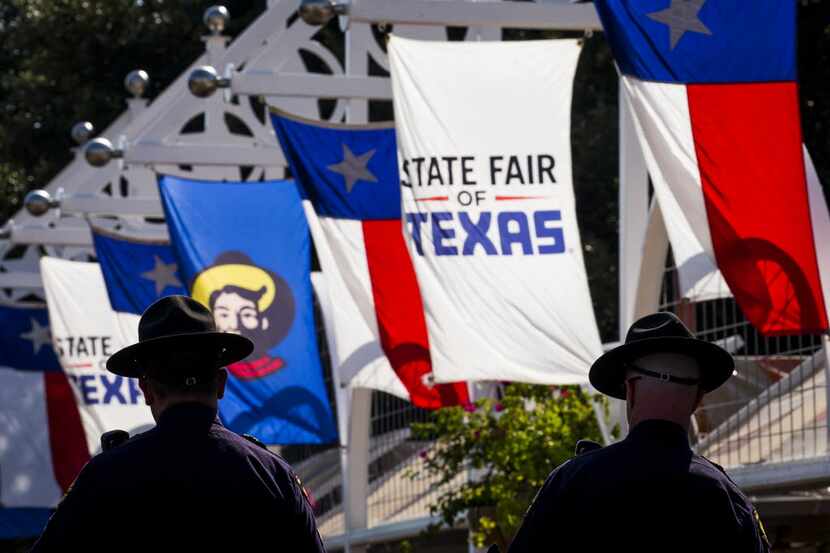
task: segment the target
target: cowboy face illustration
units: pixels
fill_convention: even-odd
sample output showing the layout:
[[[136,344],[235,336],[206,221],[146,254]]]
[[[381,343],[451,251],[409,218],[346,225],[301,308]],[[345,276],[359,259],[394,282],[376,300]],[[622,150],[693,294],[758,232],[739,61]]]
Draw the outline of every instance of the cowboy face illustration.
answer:
[[[286,363],[284,359],[269,352],[287,336],[295,315],[294,299],[285,280],[272,272],[253,264],[249,257],[240,252],[226,252],[219,256],[214,264],[197,275],[191,288],[193,297],[211,309],[218,330],[242,335],[252,340],[255,345],[254,352],[245,360],[228,366],[229,372],[239,378],[248,380],[262,377],[280,370]]]
[[[266,290],[264,287],[257,292],[252,294],[249,290],[233,286],[226,286],[222,290],[212,293],[210,303],[218,329],[222,331],[238,334],[248,333],[248,331],[267,330],[269,326],[269,319],[258,310],[258,301]]]

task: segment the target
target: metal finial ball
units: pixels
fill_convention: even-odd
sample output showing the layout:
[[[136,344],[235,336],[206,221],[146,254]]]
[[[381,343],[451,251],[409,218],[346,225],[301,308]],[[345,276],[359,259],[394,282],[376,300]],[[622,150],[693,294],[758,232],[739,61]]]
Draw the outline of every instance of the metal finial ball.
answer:
[[[24,205],[26,209],[31,215],[39,217],[47,213],[55,204],[55,202],[48,191],[40,189],[36,189],[28,192],[24,199]]]
[[[210,66],[202,66],[193,70],[190,75],[188,81],[188,87],[193,95],[200,98],[205,98],[210,96],[215,92],[218,87],[219,76],[214,68]]]
[[[94,127],[91,122],[83,121],[73,125],[70,132],[71,137],[76,144],[82,145],[89,141],[94,132]]]
[[[84,153],[86,159],[89,164],[95,167],[101,167],[107,164],[114,156],[114,149],[112,143],[106,138],[99,137],[89,142],[85,148]]]
[[[329,0],[302,0],[299,10],[299,16],[306,24],[314,26],[324,26],[336,14],[334,4]]]
[[[142,97],[145,93],[149,82],[149,76],[147,72],[139,68],[128,73],[124,81],[125,88],[133,97],[138,98]]]
[[[230,17],[229,11],[225,6],[219,5],[209,7],[203,14],[203,21],[209,30],[213,35],[218,35],[223,32]]]

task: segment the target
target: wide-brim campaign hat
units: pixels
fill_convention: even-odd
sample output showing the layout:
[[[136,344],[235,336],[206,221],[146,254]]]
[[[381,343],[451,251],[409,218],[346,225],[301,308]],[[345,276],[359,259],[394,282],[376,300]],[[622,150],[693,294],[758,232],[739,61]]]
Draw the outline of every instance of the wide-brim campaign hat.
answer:
[[[206,360],[215,366],[206,368],[218,368],[244,359],[253,351],[254,345],[251,340],[240,335],[218,331],[213,317],[209,309],[189,296],[174,295],[161,298],[148,307],[141,316],[138,327],[139,342],[121,349],[110,357],[107,362],[107,370],[115,374],[128,377],[141,377],[145,370],[141,364],[142,360],[156,358],[170,352],[189,352],[204,354]]]
[[[607,352],[597,359],[590,368],[589,379],[594,388],[606,395],[619,399],[626,399],[625,379],[626,371],[631,369],[636,359],[652,353],[672,353],[686,355],[695,359],[700,368],[700,379],[694,379],[673,377],[669,374],[652,373],[636,366],[636,371],[670,381],[698,384],[704,392],[711,392],[727,381],[734,371],[734,360],[728,352],[716,344],[697,339],[675,314],[667,312],[660,312],[643,317],[633,324],[626,335],[625,343]]]

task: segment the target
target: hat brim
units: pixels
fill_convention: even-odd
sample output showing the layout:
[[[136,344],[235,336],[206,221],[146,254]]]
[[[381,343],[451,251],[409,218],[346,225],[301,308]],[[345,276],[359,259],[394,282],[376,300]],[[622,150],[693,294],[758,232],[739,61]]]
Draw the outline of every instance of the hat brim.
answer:
[[[166,350],[171,351],[179,350],[186,351],[210,352],[212,350],[216,352],[216,368],[223,367],[246,358],[254,350],[254,345],[251,340],[241,335],[222,332],[199,332],[178,334],[149,339],[126,347],[113,354],[107,361],[106,366],[108,371],[121,376],[136,378],[141,376],[144,372],[139,362],[141,358]]]
[[[589,379],[593,387],[605,395],[622,400],[626,399],[625,383],[625,364],[650,353],[676,353],[694,358],[701,367],[701,389],[706,393],[713,391],[727,381],[734,371],[734,360],[728,352],[716,344],[693,338],[675,337],[658,337],[639,340],[621,345],[605,353],[592,364],[589,373]]]

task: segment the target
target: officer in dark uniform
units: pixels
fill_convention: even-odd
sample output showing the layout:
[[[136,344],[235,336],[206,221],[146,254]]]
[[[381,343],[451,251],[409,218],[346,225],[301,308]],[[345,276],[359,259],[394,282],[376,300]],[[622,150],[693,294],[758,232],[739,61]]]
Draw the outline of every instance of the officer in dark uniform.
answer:
[[[716,345],[695,339],[681,321],[671,313],[657,313],[638,320],[629,330],[625,344],[601,356],[591,368],[589,376],[594,387],[609,396],[627,401],[630,434],[619,443],[582,453],[554,470],[533,502],[508,552],[512,553],[563,552],[769,552],[769,545],[761,522],[749,500],[719,467],[691,450],[687,436],[691,417],[703,395],[725,383],[735,366],[730,354]]]
[[[139,343],[116,352],[107,363],[108,370],[118,375],[137,378],[158,426],[112,448],[118,436],[110,435],[105,440],[109,447],[86,465],[48,523],[33,551],[87,552],[92,551],[275,551],[316,553],[325,551],[317,530],[315,519],[300,483],[287,463],[254,439],[235,434],[224,427],[217,418],[217,400],[223,396],[227,375],[223,366],[244,359],[254,348],[246,337],[216,331],[214,320],[208,308],[185,296],[171,296],[159,300],[146,310],[139,323]]]

